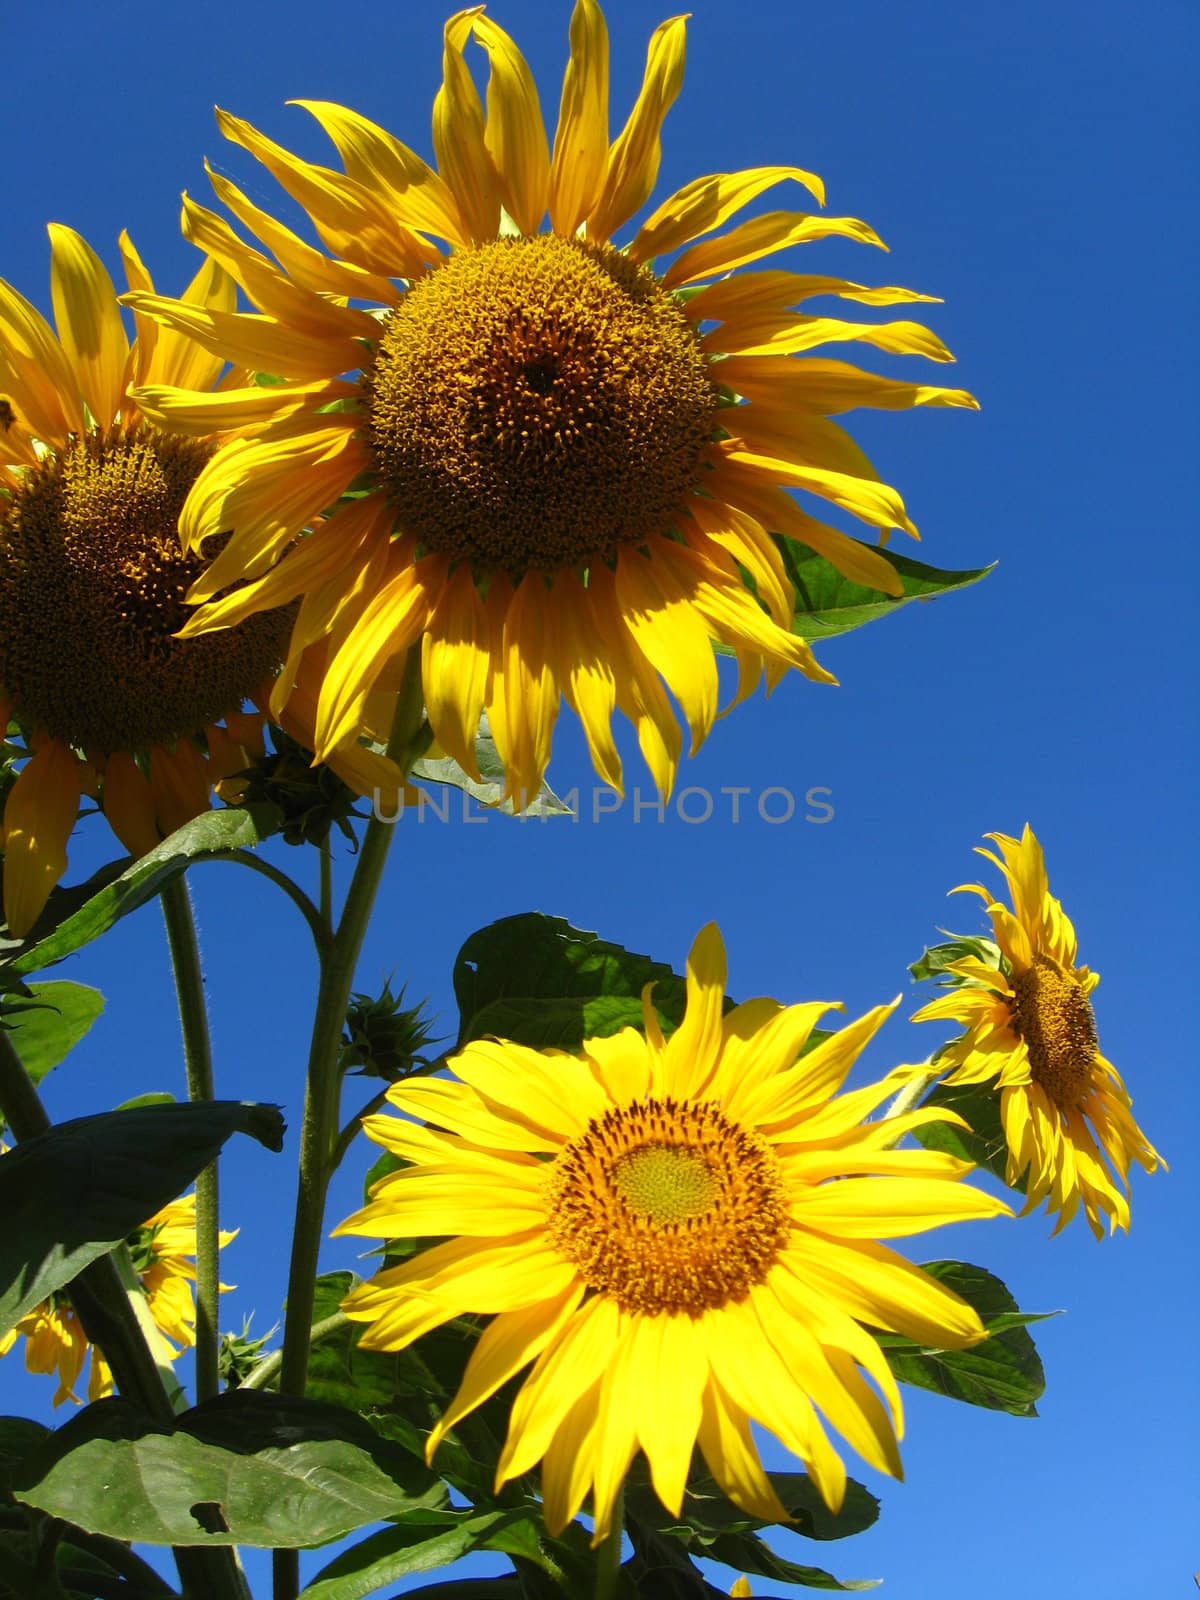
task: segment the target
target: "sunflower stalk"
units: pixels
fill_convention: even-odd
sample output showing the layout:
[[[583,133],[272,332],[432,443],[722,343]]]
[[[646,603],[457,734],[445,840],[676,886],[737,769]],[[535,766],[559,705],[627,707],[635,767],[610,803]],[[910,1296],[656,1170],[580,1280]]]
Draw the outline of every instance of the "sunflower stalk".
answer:
[[[190,897],[184,874],[170,880],[160,892],[179,1012],[189,1103],[201,1103],[214,1099],[212,1055],[199,947]],[[218,1164],[215,1160],[196,1177],[196,1285],[195,1386],[198,1403],[216,1396],[219,1390],[218,1356],[219,1246],[219,1187]]]
[[[619,1590],[622,1544],[624,1525],[624,1506],[625,1490],[623,1482],[615,1495],[609,1533],[596,1552],[595,1600],[615,1600]]]
[[[126,1248],[122,1245],[118,1251],[95,1260],[67,1288],[88,1342],[102,1350],[120,1392],[169,1431],[176,1419],[173,1404],[114,1259]],[[0,1028],[0,1110],[18,1143],[49,1132],[52,1124],[7,1031]],[[233,1549],[176,1547],[173,1552],[185,1593],[196,1600],[251,1600]]]
[[[342,1034],[355,971],[391,843],[392,824],[373,816],[368,823],[337,928],[321,962],[321,972],[308,1061],[305,1102],[300,1138],[298,1183],[279,1378],[280,1393],[301,1396],[305,1393],[319,1252],[324,1229],[325,1202],[339,1134]],[[423,710],[419,650],[416,646],[408,654],[386,754],[407,774],[420,745]],[[300,1590],[298,1552],[278,1549],[273,1556],[274,1600],[294,1600]],[[322,900],[330,898],[323,882]]]

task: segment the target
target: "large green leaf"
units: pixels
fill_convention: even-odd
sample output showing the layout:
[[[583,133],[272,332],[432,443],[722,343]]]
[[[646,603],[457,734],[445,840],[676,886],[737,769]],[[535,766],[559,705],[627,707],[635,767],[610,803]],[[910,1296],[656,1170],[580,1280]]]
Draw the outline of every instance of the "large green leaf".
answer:
[[[966,1300],[979,1314],[989,1338],[967,1350],[944,1351],[922,1346],[898,1335],[881,1333],[876,1336],[897,1379],[970,1404],[1019,1416],[1037,1416],[1036,1403],[1045,1387],[1042,1363],[1025,1325],[1058,1313],[1022,1313],[1004,1283],[985,1269],[958,1261],[936,1261],[923,1264],[922,1270]]]
[[[55,892],[26,941],[5,941],[2,958],[9,977],[26,975],[51,965],[96,939],[121,918],[156,896],[165,884],[185,870],[194,861],[210,855],[257,844],[279,830],[282,814],[271,804],[208,811],[184,825],[148,854],[124,866],[114,878],[111,866],[85,885]]]
[[[487,808],[509,816],[517,813],[513,800],[502,800],[505,778],[504,766],[485,721],[475,741],[475,753],[482,782],[477,782],[451,757],[434,758],[422,757],[413,764],[412,775],[417,780],[459,790],[464,796],[474,799]],[[571,815],[571,807],[565,803],[544,782],[537,794],[527,800],[521,811],[522,816],[536,818]],[[421,807],[429,816],[449,820],[454,813],[441,801],[431,799]]]
[[[460,1011],[459,1044],[490,1034],[535,1047],[577,1048],[585,1038],[609,1035],[626,1025],[641,1025],[641,993],[645,984],[654,983],[653,1000],[665,1032],[675,1028],[682,1017],[686,994],[684,981],[666,965],[574,928],[562,918],[531,912],[504,918],[474,933],[460,949],[452,976]]]
[[[518,1509],[482,1512],[448,1509],[439,1511],[417,1510],[392,1519],[392,1526],[348,1550],[323,1569],[302,1592],[303,1600],[361,1600],[383,1586],[406,1576],[437,1569],[480,1549],[496,1549],[506,1528],[518,1522],[529,1523],[530,1513]]]
[[[679,1518],[672,1517],[656,1498],[640,1461],[631,1472],[627,1488],[630,1506],[643,1524],[676,1538],[703,1539],[729,1532],[756,1531],[773,1525],[733,1504],[706,1471],[691,1474]],[[790,1516],[789,1529],[810,1539],[827,1541],[850,1537],[873,1525],[879,1516],[878,1498],[854,1479],[848,1479],[844,1504],[837,1514],[830,1512],[818,1488],[806,1473],[774,1472],[767,1474],[772,1487]]]
[[[445,1487],[417,1461],[384,1440],[356,1416],[335,1406],[241,1389],[230,1391],[183,1414],[168,1431],[123,1400],[105,1400],[85,1408],[29,1457],[13,1486],[17,1499],[51,1515],[69,1519],[87,1531],[129,1541],[180,1546],[242,1544],[272,1548],[309,1548],[347,1534],[366,1523],[446,1506]]]
[[[221,1101],[191,1105],[154,1105],[73,1120],[58,1125],[0,1157],[0,1214],[6,1222],[0,1233],[0,1335],[53,1291],[63,1287],[92,1261],[109,1251],[164,1205],[181,1193],[235,1132],[246,1132],[274,1151],[282,1147],[283,1121],[277,1107]]]
[[[775,540],[796,594],[793,631],[806,639],[818,640],[852,630],[887,615],[916,600],[929,600],[940,594],[970,586],[990,574],[995,564],[979,569],[943,571],[912,559],[890,548],[885,555],[898,574],[904,592],[899,596],[890,596],[844,577],[827,559],[801,543],[776,535]]]
[[[928,1123],[912,1130],[915,1138],[926,1148],[948,1153],[986,1169],[1003,1182],[1007,1181],[1008,1147],[1000,1116],[999,1097],[992,1084],[949,1085],[943,1082],[935,1085],[923,1099],[922,1104],[945,1107],[962,1117],[967,1126],[961,1127],[943,1122]],[[1014,1186],[1024,1193],[1026,1180],[1022,1176]]]
[[[0,1416],[0,1499],[9,1494],[13,1476],[18,1472],[29,1455],[45,1441],[51,1431],[46,1426],[32,1419],[22,1417]]]
[[[29,984],[27,995],[15,995],[4,1002],[0,1018],[0,1027],[5,1027],[32,1083],[37,1084],[61,1061],[88,1032],[104,1008],[104,996],[94,988],[67,981],[48,981]],[[4,1117],[0,1113],[0,1134],[5,1129]]]

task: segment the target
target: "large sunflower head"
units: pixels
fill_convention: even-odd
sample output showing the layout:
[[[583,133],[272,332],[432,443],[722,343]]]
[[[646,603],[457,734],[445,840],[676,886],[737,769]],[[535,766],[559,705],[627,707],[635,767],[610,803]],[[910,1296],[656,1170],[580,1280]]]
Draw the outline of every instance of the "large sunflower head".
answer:
[[[967,1029],[939,1055],[939,1064],[952,1064],[947,1083],[995,1085],[1008,1149],[1007,1181],[1026,1180],[1028,1212],[1045,1200],[1049,1212],[1058,1213],[1057,1234],[1082,1205],[1094,1235],[1130,1226],[1128,1173],[1134,1161],[1151,1173],[1162,1161],[1134,1119],[1131,1099],[1117,1071],[1100,1051],[1091,997],[1100,977],[1077,963],[1077,940],[1073,925],[1049,889],[1041,845],[1027,824],[1020,840],[1001,834],[988,835],[1001,854],[979,847],[977,852],[1001,870],[1010,891],[1011,910],[978,883],[954,891],[978,894],[985,903],[994,931],[996,963],[965,957],[946,968],[957,987],[915,1014],[913,1021],[952,1019]]]
[[[163,1338],[163,1353],[170,1361],[195,1343],[195,1307],[191,1284],[195,1277],[195,1193],[167,1204],[126,1240],[151,1316]],[[66,1400],[81,1403],[74,1389],[91,1355],[87,1394],[89,1402],[107,1397],[113,1390],[112,1372],[100,1348],[90,1343],[68,1294],[60,1290],[26,1314],[0,1342],[0,1355],[8,1354],[19,1334],[26,1339],[25,1362],[29,1372],[57,1376],[59,1385],[52,1402],[56,1408]],[[218,1244],[223,1249],[237,1233],[221,1231]]]
[[[579,714],[599,776],[619,788],[623,777],[610,726],[615,708],[630,717],[657,785],[670,790],[682,743],[664,684],[681,706],[696,748],[719,706],[714,639],[739,657],[739,698],[794,667],[818,681],[832,681],[790,629],[794,595],[772,533],[801,539],[854,578],[895,594],[898,578],[883,555],[805,512],[787,491],[798,488],[880,530],[914,531],[903,504],[832,417],[857,406],[974,405],[965,392],[883,379],[822,353],[824,345],[852,341],[948,361],[944,346],[916,322],[863,323],[797,309],[820,295],[882,307],[931,297],[776,269],[729,275],[792,246],[834,235],[880,245],[865,222],[781,209],[725,229],[733,214],[775,185],[800,185],[822,201],[821,181],[798,167],[769,166],[697,179],[660,203],[622,245],[616,239],[649,199],[659,171],[662,123],[682,84],[685,18],[667,20],[652,35],[642,90],[616,140],[609,141],[607,32],[595,0],[577,0],[556,135],[549,143],[532,74],[514,42],[477,7],[449,19],[432,127],[436,167],[358,113],[327,102],[301,101],[337,146],[342,171],[301,160],[238,118],[219,112],[221,131],[255,156],[305,210],[329,253],[314,249],[214,174],[217,196],[275,258],[248,246],[221,217],[185,198],[183,230],[236,278],[257,310],[232,316],[140,293],[130,303],[233,363],[266,368],[283,382],[210,400],[161,384],[137,391],[144,412],[181,431],[210,429],[216,412],[266,425],[253,441],[209,464],[190,495],[181,526],[193,546],[228,528],[233,538],[191,595],[206,603],[186,629],[190,637],[302,596],[291,659],[317,639],[329,639],[316,725],[318,755],[357,739],[367,698],[406,649],[421,643],[425,706],[438,743],[475,773],[474,734],[485,710],[514,794],[538,791],[562,699]],[[490,71],[485,106],[466,61],[471,39],[485,51]],[[291,687],[286,669],[275,690],[279,706]],[[233,579],[250,580],[235,596],[220,593]]]
[[[374,1187],[368,1204],[337,1231],[378,1237],[447,1236],[444,1241],[354,1290],[344,1304],[367,1348],[396,1349],[466,1312],[493,1316],[468,1362],[462,1385],[429,1439],[430,1456],[448,1429],[532,1363],[514,1404],[497,1480],[501,1483],[541,1463],[546,1522],[553,1533],[573,1519],[590,1490],[598,1540],[608,1533],[616,1493],[636,1452],[644,1450],[661,1501],[677,1515],[696,1444],[716,1480],[740,1507],[774,1522],[787,1519],[762,1469],[749,1427],[757,1419],[804,1461],[831,1508],[842,1504],[846,1470],[817,1413],[876,1468],[899,1476],[900,1396],[871,1329],[899,1332],[935,1348],[964,1348],[983,1336],[976,1312],[880,1242],[952,1221],[1006,1213],[1004,1204],[958,1182],[971,1167],[944,1154],[893,1148],[899,1134],[945,1113],[926,1108],[874,1123],[862,1120],[897,1088],[892,1079],[838,1095],[851,1065],[893,1007],[880,1007],[801,1054],[826,1004],[783,1006],[759,998],[724,1013],[725,958],[719,933],[711,924],[695,941],[688,964],[686,1017],[664,1042],[647,997],[644,1029],[586,1041],[579,1056],[496,1041],[473,1042],[448,1063],[453,1079],[412,1079],[387,1091],[406,1119],[367,1117],[367,1134],[409,1164]]]
[[[244,765],[261,736],[261,718],[243,715],[243,701],[267,688],[286,648],[289,613],[260,613],[221,638],[180,641],[174,637],[188,615],[184,597],[206,564],[180,547],[177,521],[190,490],[217,449],[220,421],[205,438],[169,434],[142,414],[128,394],[133,385],[162,382],[212,388],[224,364],[178,334],[139,316],[137,338],[129,343],[114,287],[98,257],[77,233],[51,224],[51,284],[57,335],[32,304],[0,280],[0,700],[28,737],[31,756],[7,800],[3,824],[5,914],[13,934],[27,933],[66,864],[66,846],[82,791],[97,795],[125,847],[139,854],[209,805],[210,783]],[[183,300],[216,315],[233,304],[234,285],[218,264],[206,262]],[[130,240],[123,234],[120,246],[130,287],[153,288]]]

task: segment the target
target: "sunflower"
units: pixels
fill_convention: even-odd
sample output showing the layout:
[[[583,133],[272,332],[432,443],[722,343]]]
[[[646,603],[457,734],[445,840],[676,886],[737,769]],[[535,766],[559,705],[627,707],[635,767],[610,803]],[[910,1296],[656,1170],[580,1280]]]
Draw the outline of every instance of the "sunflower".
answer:
[[[233,315],[142,293],[128,302],[233,363],[265,369],[280,382],[204,398],[164,384],[138,390],[138,405],[168,428],[206,433],[220,417],[255,424],[255,438],[212,461],[195,484],[180,526],[191,548],[231,528],[230,542],[189,596],[204,605],[184,630],[189,638],[303,596],[292,657],[322,636],[332,642],[318,700],[317,755],[357,738],[371,689],[390,682],[401,654],[420,640],[426,710],[438,743],[476,777],[474,734],[485,710],[514,795],[538,792],[562,699],[579,715],[598,775],[619,790],[623,773],[610,728],[616,708],[631,720],[658,788],[670,791],[682,745],[664,683],[682,708],[696,750],[719,707],[714,640],[739,658],[739,701],[766,675],[769,689],[790,668],[833,683],[791,628],[794,595],[772,532],[804,541],[852,578],[894,595],[900,582],[885,556],[805,512],[787,491],[798,488],[878,529],[916,533],[902,502],[832,417],[859,406],[975,405],[966,392],[882,378],[825,355],[823,346],[853,341],[949,361],[942,342],[916,322],[861,323],[795,309],[821,295],[880,307],[933,297],[775,269],[729,274],[795,245],[836,235],[879,247],[875,232],[857,219],[776,210],[719,233],[734,213],[779,183],[801,184],[823,202],[821,180],[799,168],[775,165],[696,179],[661,203],[622,248],[613,239],[650,198],[660,165],[662,123],[682,84],[685,18],[667,20],[651,37],[643,87],[620,135],[608,142],[608,34],[595,0],[577,0],[557,133],[551,151],[531,73],[515,42],[476,7],[446,22],[443,81],[432,110],[436,170],[379,126],[336,103],[301,101],[337,146],[343,172],[298,158],[237,117],[217,112],[222,133],[255,156],[306,211],[329,254],[309,246],[222,176],[210,174],[218,198],[276,259],[245,243],[223,218],[184,197],[183,231],[235,276],[257,311]],[[488,54],[486,111],[463,54],[471,38]],[[278,709],[291,686],[285,670],[272,701]]]
[[[152,1319],[164,1337],[171,1360],[195,1342],[195,1305],[190,1285],[195,1276],[195,1193],[167,1204],[127,1240]],[[19,1334],[26,1338],[25,1362],[29,1372],[57,1376],[60,1383],[52,1402],[56,1408],[66,1400],[80,1404],[74,1389],[91,1352],[87,1397],[90,1402],[109,1396],[114,1388],[111,1372],[100,1348],[91,1345],[67,1293],[59,1290],[24,1316],[0,1341],[0,1356],[8,1353]],[[237,1235],[223,1230],[218,1237],[222,1249]]]
[[[953,1019],[968,1030],[940,1054],[937,1065],[952,1064],[947,1084],[995,1084],[1008,1151],[1007,1181],[1013,1185],[1026,1176],[1027,1213],[1046,1200],[1048,1213],[1058,1212],[1057,1234],[1082,1205],[1092,1232],[1100,1239],[1107,1216],[1109,1232],[1130,1227],[1128,1171],[1135,1161],[1149,1173],[1164,1164],[1133,1118],[1131,1099],[1117,1071],[1100,1052],[1091,997],[1100,976],[1077,964],[1077,936],[1059,901],[1049,893],[1042,847],[1027,824],[1020,839],[989,833],[1001,856],[979,846],[977,852],[1000,869],[1010,889],[1011,911],[980,884],[962,885],[956,892],[976,893],[984,901],[995,933],[996,962],[964,957],[945,969],[960,985],[920,1010],[913,1021]]]
[[[259,614],[223,638],[181,642],[173,637],[187,615],[184,596],[205,565],[180,549],[176,523],[188,493],[216,449],[221,423],[204,439],[169,435],[142,414],[127,393],[132,383],[168,382],[204,388],[217,382],[224,364],[181,336],[140,317],[131,348],[112,281],[90,246],[69,228],[51,224],[51,289],[58,335],[18,292],[0,279],[0,719],[15,718],[28,738],[29,757],[8,797],[3,818],[4,909],[12,934],[27,933],[66,866],[66,847],[83,793],[98,799],[123,846],[138,855],[209,806],[210,786],[262,748],[262,716],[242,711],[245,699],[266,691],[285,651],[291,617],[286,611]],[[235,287],[219,265],[209,260],[186,291],[183,302],[214,314],[233,305]],[[152,281],[126,234],[119,243],[129,284],[149,291]]]
[[[535,1364],[514,1402],[497,1485],[541,1463],[545,1517],[551,1533],[568,1524],[591,1490],[597,1542],[609,1532],[615,1496],[637,1449],[645,1450],[657,1495],[677,1515],[696,1443],[721,1489],[743,1509],[772,1521],[788,1520],[763,1472],[748,1426],[756,1418],[805,1462],[831,1509],[841,1506],[847,1475],[816,1410],[876,1469],[900,1476],[901,1400],[871,1328],[897,1331],[935,1348],[963,1348],[984,1335],[974,1310],[876,1240],[1008,1212],[1003,1203],[957,1182],[971,1167],[944,1154],[892,1148],[898,1134],[946,1113],[926,1108],[873,1124],[861,1120],[897,1089],[892,1078],[833,1098],[860,1052],[895,1005],[878,1007],[797,1058],[826,1005],[751,1000],[723,1015],[725,951],[714,924],[699,934],[688,959],[686,1017],[665,1043],[646,995],[644,1036],[633,1029],[583,1043],[581,1057],[496,1041],[473,1042],[448,1063],[457,1080],[422,1078],[391,1087],[387,1098],[414,1121],[381,1115],[363,1119],[369,1136],[411,1164],[376,1184],[368,1204],[336,1230],[347,1235],[450,1237],[352,1291],[343,1310],[365,1324],[363,1348],[394,1351],[461,1313],[492,1313],[455,1396],[427,1441],[430,1458],[447,1431],[529,1363]]]

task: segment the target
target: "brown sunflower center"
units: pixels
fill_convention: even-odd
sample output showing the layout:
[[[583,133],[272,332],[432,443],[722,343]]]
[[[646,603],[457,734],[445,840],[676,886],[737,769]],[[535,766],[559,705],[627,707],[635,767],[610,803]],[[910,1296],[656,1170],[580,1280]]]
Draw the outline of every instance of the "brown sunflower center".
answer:
[[[375,362],[364,377],[367,439],[377,476],[402,526],[428,548],[493,571],[556,570],[612,556],[617,546],[670,528],[684,495],[696,484],[701,450],[711,434],[714,393],[696,336],[681,308],[648,270],[635,266],[610,247],[546,234],[523,239],[505,238],[457,254],[410,289],[388,321]]]
[[[1092,1007],[1078,979],[1046,957],[1039,957],[1028,971],[1013,980],[1014,999],[1011,1003],[1014,1026],[1028,1046],[1031,1076],[1061,1109],[1071,1109],[1078,1105],[1089,1086],[1099,1047]]]
[[[0,506],[0,688],[20,717],[54,737],[97,754],[141,750],[193,735],[224,713],[235,709],[276,670],[286,646],[291,610],[265,613],[232,630],[185,642],[172,637],[192,613],[183,596],[211,558],[183,554],[176,527],[186,495],[213,451],[211,445],[140,428],[81,438],[28,474]]]
[[[557,1157],[550,1181],[550,1236],[591,1288],[614,1297],[629,1313],[700,1313],[741,1299],[766,1276],[788,1236],[790,1226],[776,1159],[766,1142],[725,1118],[716,1106],[651,1098],[608,1112]]]

